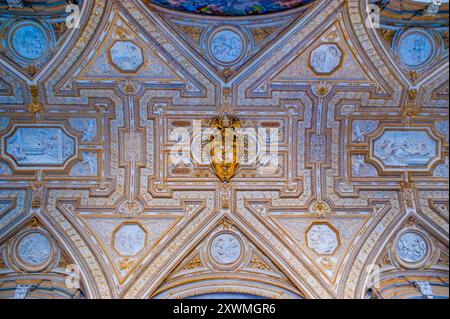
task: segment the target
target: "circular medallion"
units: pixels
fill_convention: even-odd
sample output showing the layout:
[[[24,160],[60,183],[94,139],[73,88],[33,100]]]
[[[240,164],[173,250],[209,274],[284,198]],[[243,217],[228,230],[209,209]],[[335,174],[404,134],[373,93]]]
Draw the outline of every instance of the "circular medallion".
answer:
[[[228,233],[224,233],[220,234],[213,239],[210,246],[210,253],[214,260],[218,263],[224,265],[230,265],[238,261],[241,255],[242,250],[242,246],[240,240],[235,236]]]
[[[404,65],[410,68],[417,68],[422,66],[427,63],[433,58],[435,51],[435,43],[431,35],[430,35],[424,31],[415,29],[411,29],[407,32],[403,33],[400,38],[398,44],[398,53],[400,58]]]
[[[230,64],[237,61],[242,55],[244,51],[244,43],[242,37],[236,32],[228,29],[224,29],[215,33],[212,37],[210,43],[210,50],[213,57],[219,62],[225,64]]]
[[[38,60],[45,56],[49,48],[48,38],[47,37],[44,30],[37,24],[33,23],[23,23],[25,24],[20,24],[12,31],[11,40],[11,45],[16,54],[22,58],[28,60]]]
[[[396,246],[397,256],[404,262],[413,264],[418,263],[424,260],[427,255],[428,251],[428,246],[425,239],[422,236],[415,232],[406,232],[401,235],[397,242]]]
[[[52,253],[52,249],[51,244],[48,238],[39,232],[31,232],[22,237],[19,241],[17,245],[17,254],[20,259],[26,264],[34,267],[41,266],[45,264],[50,260]]]

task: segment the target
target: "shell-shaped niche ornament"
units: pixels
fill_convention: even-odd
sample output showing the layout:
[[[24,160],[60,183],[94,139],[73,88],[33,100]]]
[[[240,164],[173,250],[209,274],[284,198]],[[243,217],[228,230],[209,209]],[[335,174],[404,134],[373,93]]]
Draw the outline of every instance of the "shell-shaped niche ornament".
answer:
[[[211,164],[212,168],[221,181],[225,183],[229,183],[231,179],[236,173],[239,167],[239,140],[237,131],[241,126],[241,121],[234,117],[230,117],[226,115],[220,118],[216,118],[212,121],[211,128],[215,130],[215,134],[211,135],[209,141]]]

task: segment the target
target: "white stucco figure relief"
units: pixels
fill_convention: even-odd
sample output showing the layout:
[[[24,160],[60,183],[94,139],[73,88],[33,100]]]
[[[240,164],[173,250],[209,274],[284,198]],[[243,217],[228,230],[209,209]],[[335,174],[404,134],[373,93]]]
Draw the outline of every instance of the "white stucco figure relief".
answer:
[[[18,244],[17,249],[17,253],[21,260],[30,265],[34,266],[38,266],[43,264],[48,261],[51,256],[51,246],[50,241],[42,234],[37,232],[35,233],[31,233],[23,237]]]
[[[441,5],[443,5],[443,2],[448,2],[448,0],[447,1],[437,0],[433,0],[425,1],[421,0],[420,2],[432,2],[427,5],[427,6],[423,11],[422,15],[425,16],[429,17],[433,17],[437,15],[439,13]]]
[[[317,253],[321,255],[326,255],[334,253],[339,244],[338,238],[336,232],[331,229],[328,225],[321,224],[317,224],[312,226],[307,233],[307,243],[308,247],[315,251]]]
[[[115,234],[114,241],[114,245],[116,249],[121,255],[126,256],[133,256],[137,254],[145,247],[146,241],[146,236],[145,232],[139,225],[135,224],[124,224]]]
[[[449,178],[449,156],[445,157],[445,162],[441,164],[436,167],[432,175],[436,177]]]
[[[432,288],[429,282],[430,281],[416,281],[418,280],[414,281],[414,284],[422,295],[427,298],[429,299],[433,299],[433,293]]]
[[[62,128],[53,127],[19,127],[13,134],[7,138],[6,145],[6,152],[13,157],[19,166],[32,166],[45,165],[56,166],[63,165],[69,157],[75,156],[75,139],[67,135]]]
[[[81,156],[82,158],[81,162],[76,163],[72,168],[70,174],[70,176],[96,176],[98,172],[98,167],[97,154],[94,152],[82,152]]]
[[[37,26],[33,24],[23,24],[15,29],[13,36],[12,34],[11,43],[12,47],[17,54],[21,57],[28,60],[37,60],[43,57],[46,53],[49,48],[49,43],[44,31]]]
[[[352,122],[352,141],[355,142],[364,142],[366,135],[367,135],[374,131],[377,127],[379,122],[378,121],[370,120],[357,120]]]
[[[239,258],[241,254],[242,249],[241,244],[237,237],[231,234],[220,234],[213,240],[211,244],[210,253],[213,258],[217,263],[224,264],[231,264],[236,262]]]
[[[11,8],[22,8],[24,7],[23,2],[22,0],[7,0],[8,6]]]
[[[439,156],[437,153],[437,142],[430,137],[425,131],[399,130],[393,130],[391,131],[386,131],[374,141],[374,156],[382,162],[385,166],[402,167],[427,166],[431,160]]]
[[[118,41],[111,47],[110,52],[111,60],[114,65],[122,71],[127,72],[134,72],[138,70],[144,63],[144,59],[142,51],[137,45],[130,41]]]
[[[446,142],[449,142],[449,121],[437,121],[435,124],[435,126],[436,130],[444,136]]]
[[[424,238],[418,234],[414,232],[406,232],[398,240],[396,248],[398,257],[405,262],[410,263],[416,263],[422,261],[425,257],[427,253],[428,248],[426,242]]]
[[[365,162],[365,156],[363,155],[356,155],[352,156],[352,173],[354,177],[373,177],[378,176],[376,168],[372,165],[370,164]]]
[[[17,285],[15,291],[14,298],[12,299],[26,299],[27,296],[31,287],[31,285]]]
[[[334,44],[323,44],[319,46],[319,47],[312,51],[310,58],[310,64],[316,73],[323,74],[327,74],[333,72],[337,68],[341,61],[342,57],[342,53],[338,46]]]
[[[398,46],[398,50],[400,58],[405,65],[409,67],[420,67],[431,59],[434,51],[433,44],[431,38],[427,36],[422,32],[412,32],[403,36],[400,40]]]
[[[75,119],[70,119],[69,122],[73,129],[82,133],[81,140],[81,142],[92,142],[97,133],[97,123],[95,119],[89,118],[73,118]]]
[[[243,51],[244,47],[243,42],[241,38],[237,33],[230,30],[223,30],[216,33],[212,38],[210,44],[210,49],[212,54],[214,58],[220,62],[225,63],[231,63],[236,61],[241,55]]]

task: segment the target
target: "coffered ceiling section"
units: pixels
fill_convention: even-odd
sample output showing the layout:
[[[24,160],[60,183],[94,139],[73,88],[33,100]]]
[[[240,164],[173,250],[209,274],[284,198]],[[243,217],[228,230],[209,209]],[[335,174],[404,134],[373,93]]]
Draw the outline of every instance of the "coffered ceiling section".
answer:
[[[296,10],[291,10],[279,15],[271,15],[270,19],[263,15],[254,15],[243,18],[235,17],[218,18],[213,15],[205,15],[200,17],[196,15],[187,15],[175,10],[165,10],[158,6],[151,7],[161,16],[163,21],[171,28],[173,33],[179,35],[195,54],[197,62],[205,63],[223,80],[229,82],[243,68],[256,58],[268,47],[283,35],[295,21],[299,21],[313,5],[304,5]],[[235,6],[242,6],[242,2],[233,2]],[[275,2],[268,1],[268,5],[274,6]],[[232,6],[231,1],[228,5]]]
[[[71,28],[66,22],[70,20],[72,24],[76,24],[75,16],[82,11],[83,5],[83,0],[49,0],[45,1],[25,0],[0,0],[0,56],[4,59],[25,76],[32,78],[36,76],[39,72],[50,60],[56,56],[58,52],[64,45],[69,36],[68,30]]]
[[[372,27],[368,22],[368,2],[357,0],[282,1],[223,1],[208,5],[201,1],[154,1],[91,0],[79,3],[83,17],[79,29],[68,30],[58,41],[54,21],[40,16],[20,19],[9,14],[35,6],[59,7],[60,1],[23,1],[23,8],[1,0],[0,23],[0,298],[45,296],[49,290],[62,297],[76,294],[76,289],[63,287],[67,266],[80,270],[82,298],[188,298],[215,294],[278,298],[405,298],[448,297],[449,175],[449,88],[448,41],[440,25],[421,24]],[[234,132],[227,148],[219,142],[226,140],[226,128]],[[32,287],[40,280],[53,282],[40,290]],[[395,0],[384,9],[395,13]],[[373,273],[379,274],[380,285],[373,284]],[[403,8],[416,8],[410,1],[403,1]]]

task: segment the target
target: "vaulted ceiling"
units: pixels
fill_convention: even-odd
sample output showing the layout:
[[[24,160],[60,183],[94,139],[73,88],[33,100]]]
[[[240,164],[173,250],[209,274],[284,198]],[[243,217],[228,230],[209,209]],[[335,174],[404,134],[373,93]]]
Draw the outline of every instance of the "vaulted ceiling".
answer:
[[[0,0],[0,15],[14,17],[14,16],[35,18],[36,17],[50,19],[56,19],[67,16],[68,14],[66,10],[68,4],[80,4],[83,0]]]
[[[277,0],[273,1],[267,0],[245,0],[241,1],[231,0],[204,1],[190,0],[147,0],[149,2],[168,8],[183,12],[222,16],[244,16],[262,14],[273,13],[296,8],[307,6],[316,0]]]
[[[407,298],[448,297],[449,179],[449,91],[448,32],[440,25],[421,24],[389,26],[382,23],[378,30],[367,22],[368,0],[275,1],[224,1],[206,8],[203,1],[142,1],[92,0],[79,2],[81,16],[79,28],[68,27],[63,20],[41,15],[38,9],[62,13],[63,1],[23,1],[24,8],[12,8],[1,0],[0,9],[0,298],[84,297],[89,298],[190,298],[218,293],[244,297],[285,298]],[[260,130],[266,135],[254,138],[262,150],[276,140],[279,143],[252,163],[247,152],[239,166],[200,162],[191,157],[196,146],[209,155],[207,144],[216,141],[207,129],[228,127],[223,116],[237,128]],[[66,277],[79,270],[82,278],[79,287],[66,285]],[[381,20],[396,11],[393,0]],[[253,142],[250,135],[243,143],[247,151]],[[36,9],[33,19],[27,18],[30,6]],[[223,177],[227,170],[232,170],[228,183]],[[403,22],[404,12],[395,16]]]
[[[433,7],[432,0],[388,0],[384,1],[376,0],[372,0],[371,3],[376,4],[380,9],[382,23],[394,27],[416,26],[429,27],[444,27],[448,26],[449,5],[448,0],[440,1],[441,4]]]

